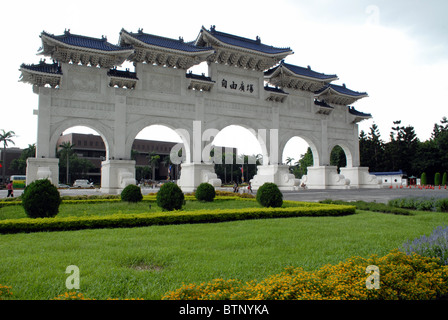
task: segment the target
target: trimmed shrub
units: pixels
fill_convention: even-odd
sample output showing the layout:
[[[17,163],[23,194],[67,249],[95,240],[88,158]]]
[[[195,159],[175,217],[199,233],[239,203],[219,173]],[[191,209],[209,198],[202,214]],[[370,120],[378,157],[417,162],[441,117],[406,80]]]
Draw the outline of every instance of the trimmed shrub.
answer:
[[[448,176],[447,172],[444,172],[442,179],[442,185],[446,186],[448,182]]]
[[[28,185],[25,189],[21,197],[22,199],[22,205],[27,215],[31,218],[38,218],[53,217],[57,215],[61,201],[62,201],[58,189],[47,179],[43,179],[41,180],[37,180]]]
[[[333,205],[329,205],[314,203],[300,203],[292,201],[284,201],[293,206],[284,208],[252,208],[230,209],[220,209],[210,210],[206,209],[191,211],[179,211],[168,214],[164,213],[116,214],[108,216],[61,217],[57,219],[31,219],[29,218],[0,220],[0,234],[27,232],[52,231],[61,231],[103,228],[128,228],[155,225],[159,225],[201,223],[214,223],[226,221],[232,221],[254,219],[282,218],[308,216],[342,216],[355,214],[355,206]],[[241,201],[256,201],[252,199],[241,199]]]
[[[438,171],[435,175],[434,181],[434,185],[437,186],[441,185],[441,176],[439,172]]]
[[[126,186],[121,193],[121,199],[122,201],[133,202],[138,202],[142,201],[143,197],[140,187],[132,184],[127,186]]]
[[[216,193],[215,194],[215,189],[211,184],[207,183],[201,183],[198,187],[195,193],[195,195],[196,199],[200,201],[211,202],[214,200]]]
[[[170,182],[163,184],[157,194],[156,199],[157,205],[166,211],[180,210],[185,202],[185,198],[183,192],[177,184]]]
[[[283,195],[276,184],[272,183],[264,183],[258,190],[256,195],[256,199],[258,203],[265,207],[281,207],[283,203]]]
[[[423,172],[421,176],[421,185],[426,185],[427,183],[427,176],[425,172]]]
[[[435,205],[438,212],[448,212],[448,198],[443,198],[445,199],[439,199],[437,200]],[[448,239],[447,240],[448,242]]]

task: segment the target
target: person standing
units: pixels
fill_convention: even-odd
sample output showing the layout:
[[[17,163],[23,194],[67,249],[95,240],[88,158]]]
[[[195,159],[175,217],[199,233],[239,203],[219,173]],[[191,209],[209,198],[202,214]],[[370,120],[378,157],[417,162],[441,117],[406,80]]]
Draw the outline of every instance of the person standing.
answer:
[[[7,185],[8,194],[7,197],[14,197],[13,192],[13,183],[11,180]]]

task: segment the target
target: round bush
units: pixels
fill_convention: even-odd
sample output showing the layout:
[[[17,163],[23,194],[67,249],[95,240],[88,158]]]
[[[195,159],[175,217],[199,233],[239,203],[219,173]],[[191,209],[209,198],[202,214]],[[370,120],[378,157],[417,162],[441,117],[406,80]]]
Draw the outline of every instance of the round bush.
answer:
[[[143,198],[140,187],[139,187],[135,185],[129,185],[125,187],[121,193],[121,199],[122,201],[135,202],[140,202]]]
[[[256,195],[256,199],[258,203],[265,207],[281,207],[283,203],[283,196],[276,184],[272,183],[264,183],[258,190]]]
[[[162,185],[156,196],[157,204],[158,206],[167,211],[180,210],[185,203],[184,196],[183,192],[177,184],[169,182]]]
[[[198,187],[195,193],[195,195],[196,199],[200,201],[211,202],[214,200],[216,193],[215,194],[215,189],[211,184],[207,183],[201,183]]]
[[[58,189],[47,179],[42,180],[37,180],[26,186],[22,195],[22,205],[27,215],[31,218],[38,218],[53,217],[57,215],[60,203],[62,202]]]

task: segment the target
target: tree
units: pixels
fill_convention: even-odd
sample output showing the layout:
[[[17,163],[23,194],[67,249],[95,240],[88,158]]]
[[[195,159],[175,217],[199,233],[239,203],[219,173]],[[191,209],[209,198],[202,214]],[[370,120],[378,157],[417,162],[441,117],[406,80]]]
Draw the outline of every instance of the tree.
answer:
[[[11,163],[10,168],[15,171],[19,174],[24,174],[26,173],[26,169],[27,163],[26,164],[27,159],[31,157],[35,157],[36,151],[36,145],[34,144],[29,144],[28,147],[23,150],[19,158],[18,159],[14,159]]]
[[[425,172],[423,172],[421,176],[421,185],[426,185],[427,183],[427,176]]]
[[[293,171],[294,174],[296,178],[302,178],[302,176],[307,174],[307,169],[308,167],[313,166],[313,156],[312,151],[310,147],[308,147],[307,151],[305,154],[301,155],[301,159],[296,162],[296,166]]]
[[[438,171],[435,175],[434,181],[434,185],[438,186],[441,185],[441,181],[440,180],[441,176],[439,172]]]
[[[448,178],[447,172],[444,172],[442,179],[442,185],[445,185],[446,187],[448,180],[447,182]]]
[[[172,164],[170,156],[165,156],[161,162],[164,166],[168,168],[168,173],[167,180],[170,180],[171,176],[171,172],[170,169],[169,169]]]
[[[15,142],[13,140],[16,136],[14,131],[7,131],[7,132],[3,129],[1,129],[0,136],[0,143],[3,143],[2,162],[3,163],[2,168],[2,180],[3,184],[5,182],[6,166],[6,147],[7,147],[9,143],[11,143],[15,146]]]
[[[74,154],[73,146],[75,146],[69,142],[64,142],[58,146],[62,149],[59,151],[60,157],[61,160],[65,160],[66,164],[66,183],[69,184],[70,184],[69,179],[69,170],[70,164],[69,166],[70,161],[70,157]]]
[[[379,130],[377,125],[373,123],[368,134],[367,135],[361,130],[359,141],[360,156],[360,160],[361,166],[369,167],[370,171],[373,172],[384,171],[384,162],[385,144],[381,138]]]
[[[339,173],[341,167],[346,167],[346,156],[344,150],[338,145],[333,148],[331,153],[330,156],[330,165],[337,166],[337,169]]]
[[[402,170],[409,175],[413,174],[415,170],[414,165],[413,167],[415,157],[420,143],[415,132],[414,127],[410,126],[401,126],[401,121],[394,121],[395,128],[393,126],[390,135],[391,140],[385,147],[385,151],[386,167],[387,171],[395,171]]]
[[[149,166],[152,170],[152,180],[156,180],[155,177],[155,171],[159,166],[159,164],[160,156],[158,155],[154,152],[150,152],[147,158],[149,161]]]

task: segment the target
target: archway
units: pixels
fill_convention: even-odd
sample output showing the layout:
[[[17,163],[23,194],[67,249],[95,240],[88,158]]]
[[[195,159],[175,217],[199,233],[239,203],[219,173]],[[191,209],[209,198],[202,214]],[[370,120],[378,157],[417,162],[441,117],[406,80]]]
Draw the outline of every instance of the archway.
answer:
[[[314,165],[314,155],[311,147],[308,142],[299,136],[295,136],[290,138],[283,149],[282,158],[282,163],[288,165],[290,171],[296,178],[300,179],[307,174],[307,168]]]
[[[59,172],[58,181],[62,184],[69,186],[73,186],[74,182],[79,179],[86,180],[94,186],[101,187],[101,174],[102,162],[108,158],[109,152],[109,145],[105,135],[99,132],[95,127],[80,125],[72,126],[68,123],[61,126],[53,133],[50,145],[55,155],[59,160]]]
[[[252,179],[257,173],[257,166],[263,163],[263,160],[266,159],[264,148],[262,147],[263,141],[257,134],[254,129],[239,125],[228,125],[220,130],[211,143],[214,147],[211,155],[215,164],[215,172],[224,185],[229,184],[235,181],[242,183],[246,183]]]
[[[342,142],[338,141],[330,145],[330,165],[332,166],[336,166],[338,169],[339,173],[341,168],[352,168],[353,166],[353,155],[349,146],[346,144]]]
[[[177,131],[165,125],[155,124],[144,128],[136,135],[131,147],[130,158],[136,162],[136,170],[135,176],[137,183],[144,187],[154,187],[161,181],[175,181],[179,179],[180,175],[181,163],[186,162],[186,148],[182,138]]]

